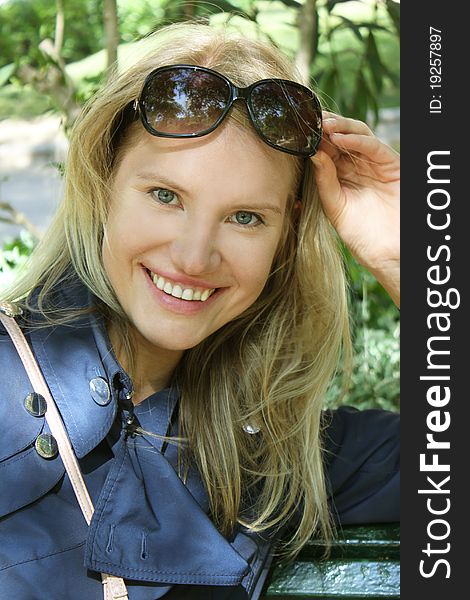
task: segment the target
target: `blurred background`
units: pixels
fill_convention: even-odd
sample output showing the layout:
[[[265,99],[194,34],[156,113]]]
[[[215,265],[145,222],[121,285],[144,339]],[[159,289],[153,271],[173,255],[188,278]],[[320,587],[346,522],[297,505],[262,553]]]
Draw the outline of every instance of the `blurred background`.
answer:
[[[63,166],[67,151],[67,135],[82,105],[106,78],[107,67],[115,63],[124,64],[127,56],[138,51],[138,40],[166,23],[195,18],[205,19],[213,27],[228,26],[248,35],[270,39],[294,60],[301,72],[308,76],[326,108],[367,122],[383,140],[399,151],[399,67],[400,3],[394,0],[212,0],[208,1],[146,0],[0,0],[0,290],[14,278],[46,228],[61,197]],[[351,286],[352,326],[355,356],[351,387],[341,401],[361,408],[376,407],[399,410],[399,312],[373,277],[355,263],[345,250]],[[342,380],[339,373],[330,390],[328,403],[337,405]]]

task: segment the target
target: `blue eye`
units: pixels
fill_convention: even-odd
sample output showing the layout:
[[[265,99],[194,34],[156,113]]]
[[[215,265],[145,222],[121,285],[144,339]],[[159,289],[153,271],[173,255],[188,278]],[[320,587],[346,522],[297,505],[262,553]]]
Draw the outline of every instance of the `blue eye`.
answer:
[[[153,190],[152,191],[152,195],[160,202],[164,204],[170,204],[174,201],[178,200],[177,194],[168,189],[162,188],[158,188]]]
[[[237,211],[233,216],[236,223],[240,225],[251,226],[253,227],[263,222],[260,217],[254,213],[246,211]]]

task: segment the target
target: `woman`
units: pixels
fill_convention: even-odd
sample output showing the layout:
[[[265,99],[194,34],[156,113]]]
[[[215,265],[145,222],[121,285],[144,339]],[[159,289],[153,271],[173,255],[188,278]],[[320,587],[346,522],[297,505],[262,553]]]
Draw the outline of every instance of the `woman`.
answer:
[[[108,84],[87,106],[73,131],[67,165],[65,198],[50,229],[32,259],[29,269],[7,296],[23,309],[22,325],[61,414],[96,510],[89,529],[83,518],[55,447],[38,456],[36,440],[47,430],[42,411],[25,411],[21,401],[33,390],[7,335],[1,337],[1,359],[13,372],[3,383],[1,560],[3,589],[18,600],[44,597],[101,598],[100,571],[124,578],[130,598],[258,598],[275,546],[293,556],[315,531],[329,538],[333,523],[397,520],[397,416],[380,411],[322,411],[323,397],[342,353],[349,354],[346,284],[333,226],[352,252],[377,278],[398,304],[398,157],[362,123],[330,113],[321,114],[315,96],[301,85],[292,65],[270,45],[217,32],[204,25],[182,24],[168,27],[146,41],[149,52]]]

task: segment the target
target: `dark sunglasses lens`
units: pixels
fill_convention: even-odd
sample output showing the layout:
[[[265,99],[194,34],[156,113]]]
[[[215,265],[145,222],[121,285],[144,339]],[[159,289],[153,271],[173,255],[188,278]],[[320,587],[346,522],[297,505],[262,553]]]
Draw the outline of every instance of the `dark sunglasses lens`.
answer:
[[[270,143],[290,151],[306,155],[315,151],[319,143],[321,134],[321,107],[314,93],[305,88],[273,81],[261,83],[252,90],[251,97],[251,104],[256,126],[259,132]]]
[[[141,95],[140,104],[148,124],[158,133],[173,135],[203,133],[212,127],[220,118],[230,99],[230,90],[228,84],[222,79],[210,73],[186,68],[174,68],[156,72],[147,82]]]

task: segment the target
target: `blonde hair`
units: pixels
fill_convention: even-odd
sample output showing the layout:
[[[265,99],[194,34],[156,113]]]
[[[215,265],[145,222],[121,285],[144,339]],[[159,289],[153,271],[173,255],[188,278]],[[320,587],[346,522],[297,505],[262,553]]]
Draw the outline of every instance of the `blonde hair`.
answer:
[[[173,377],[181,391],[179,416],[181,433],[188,441],[189,457],[195,462],[206,485],[213,520],[223,533],[230,536],[237,522],[255,531],[275,530],[291,524],[290,534],[282,549],[294,556],[316,530],[328,540],[333,532],[328,510],[322,451],[322,408],[325,392],[335,372],[342,350],[350,351],[346,289],[342,260],[335,236],[320,207],[311,162],[285,155],[297,175],[297,197],[301,202],[301,212],[293,210],[293,201],[287,213],[285,233],[263,293],[249,309],[192,349],[187,350]],[[109,82],[85,107],[72,132],[65,181],[65,197],[48,232],[32,256],[28,271],[9,292],[9,299],[25,298],[40,285],[38,306],[50,322],[60,323],[74,315],[47,310],[50,294],[78,277],[102,302],[127,341],[126,350],[131,366],[132,344],[128,334],[128,324],[104,270],[101,255],[103,228],[108,212],[110,184],[116,163],[129,142],[129,135],[115,138],[126,107],[138,96],[146,75],[157,66],[182,62],[214,68],[242,87],[269,77],[302,81],[289,60],[270,44],[241,37],[197,23],[182,23],[165,27],[143,41],[149,52],[123,73],[109,78]],[[250,127],[243,110],[236,108],[229,116],[244,127]],[[259,434],[249,435],[242,426],[259,426]]]

